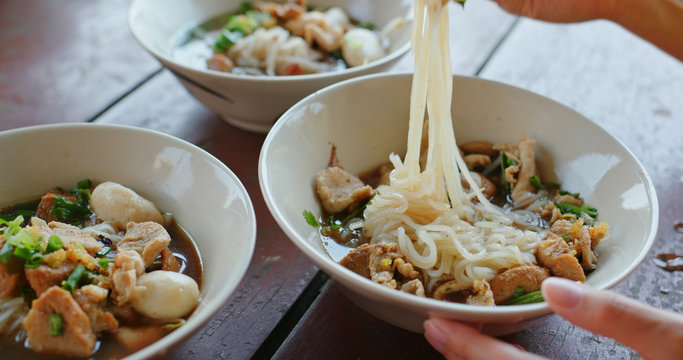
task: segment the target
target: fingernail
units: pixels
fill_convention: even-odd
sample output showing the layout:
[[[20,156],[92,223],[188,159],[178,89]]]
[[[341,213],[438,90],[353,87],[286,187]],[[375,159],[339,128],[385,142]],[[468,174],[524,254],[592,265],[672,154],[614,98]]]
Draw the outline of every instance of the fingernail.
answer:
[[[555,277],[551,277],[542,282],[542,292],[545,300],[553,305],[568,309],[573,309],[578,307],[583,293],[583,290],[579,284],[573,281]]]
[[[442,353],[445,346],[446,340],[446,329],[440,327],[438,322],[428,320],[424,322],[423,326],[425,330],[425,337],[430,344],[439,352]]]

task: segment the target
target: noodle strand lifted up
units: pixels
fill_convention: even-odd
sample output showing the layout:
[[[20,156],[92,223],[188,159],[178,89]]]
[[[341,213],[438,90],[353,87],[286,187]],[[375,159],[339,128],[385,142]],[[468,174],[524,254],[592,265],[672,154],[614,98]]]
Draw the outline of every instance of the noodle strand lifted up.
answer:
[[[452,79],[448,33],[449,15],[447,6],[443,0],[416,0],[412,43],[415,55],[415,70],[411,90],[408,144],[404,162],[395,154],[389,155],[394,167],[390,184],[380,186],[375,196],[365,210],[364,234],[370,237],[372,243],[387,242],[397,243],[401,251],[413,265],[423,271],[427,288],[431,289],[438,280],[455,279],[460,285],[471,286],[475,280],[490,280],[501,269],[537,262],[533,252],[545,234],[514,228],[508,213],[488,201],[471,175],[458,149],[451,117]],[[420,169],[420,156],[425,110],[429,119],[427,157],[426,165]],[[469,184],[469,190],[464,189],[461,177]]]

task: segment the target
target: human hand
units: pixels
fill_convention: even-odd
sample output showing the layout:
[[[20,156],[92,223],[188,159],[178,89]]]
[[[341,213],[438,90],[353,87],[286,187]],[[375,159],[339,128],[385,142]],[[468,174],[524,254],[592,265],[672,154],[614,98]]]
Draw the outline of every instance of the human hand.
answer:
[[[615,0],[493,0],[498,3],[500,7],[511,13],[536,19],[554,22],[577,22],[603,18],[608,18],[613,11],[615,4]]]
[[[574,324],[601,335],[610,337],[632,348],[648,359],[683,359],[683,315],[650,307],[610,291],[594,289],[586,285],[551,276],[542,283],[543,296],[552,310]],[[425,322],[425,336],[432,346],[448,359],[542,359],[539,356],[527,353],[515,346],[480,333],[476,328],[453,321],[436,318],[431,318]]]

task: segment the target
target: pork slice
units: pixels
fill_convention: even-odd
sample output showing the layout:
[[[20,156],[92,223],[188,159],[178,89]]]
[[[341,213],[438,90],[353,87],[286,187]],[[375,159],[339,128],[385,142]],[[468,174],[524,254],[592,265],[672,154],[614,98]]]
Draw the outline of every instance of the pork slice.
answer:
[[[25,281],[22,270],[24,266],[18,267],[12,264],[17,261],[10,260],[7,265],[0,262],[0,298],[5,297],[12,297],[18,294],[20,289],[22,288]]]
[[[60,190],[55,188],[50,190],[44,195],[42,196],[35,213],[35,216],[40,218],[48,222],[54,221],[57,219],[50,212],[53,208],[55,196],[59,196],[64,198],[69,201],[73,202],[77,200],[72,194]]]
[[[400,283],[409,277],[402,274],[405,273],[409,275],[413,273],[412,266],[406,267],[406,260],[400,252],[397,244],[381,243],[376,244],[364,244],[356,248],[340,261],[340,264],[359,274],[380,284],[395,289],[399,287]],[[399,279],[395,279],[395,269],[405,278]]]
[[[534,152],[535,144],[535,140],[526,138],[522,138],[519,143],[519,151],[521,164],[517,179],[517,182],[511,192],[511,198],[516,202],[521,199],[529,199],[529,196],[523,196],[527,193],[535,193],[536,189],[530,181],[530,178],[537,173]],[[525,207],[529,204],[515,204],[519,207]]]
[[[118,328],[118,322],[112,313],[104,310],[103,307],[105,305],[108,293],[108,290],[95,285],[85,285],[74,292],[73,297],[88,317],[92,329],[96,334],[104,331],[115,332]]]
[[[540,290],[541,282],[550,276],[547,269],[534,265],[530,264],[528,265],[523,265],[511,268],[497,275],[489,282],[494,298],[496,304],[501,304],[507,302],[512,298],[515,291],[518,287],[522,286],[526,293]]]
[[[42,263],[37,268],[25,270],[26,277],[30,286],[35,292],[38,297],[50,288],[54,286],[59,286],[63,280],[66,280],[76,267],[76,264],[70,261],[64,261],[54,268]]]
[[[329,213],[338,213],[347,210],[352,210],[356,208],[365,200],[372,196],[372,188],[364,183],[356,176],[346,171],[339,167],[329,167],[319,172],[316,176],[316,190],[320,200],[325,210]]]
[[[595,269],[598,261],[597,257],[593,251],[591,245],[591,235],[588,226],[583,226],[580,231],[578,242],[581,252],[581,264],[583,268],[587,270],[591,270]]]
[[[156,222],[149,221],[140,223],[128,223],[126,232],[124,237],[117,246],[119,250],[133,250],[140,254],[144,263],[145,268],[152,264],[157,257],[169,244],[171,240],[170,236],[164,227]]]
[[[161,252],[161,256],[162,264],[161,269],[167,271],[180,272],[181,268],[181,264],[170,249],[167,247]]]
[[[112,274],[113,292],[112,296],[117,306],[118,305],[122,305],[128,301],[136,284],[137,277],[144,272],[144,264],[140,255],[135,250],[122,249],[116,255],[114,261],[114,266]]]
[[[30,346],[35,352],[53,355],[79,357],[90,357],[96,343],[96,337],[91,328],[88,317],[68,291],[55,286],[47,290],[37,299],[32,302],[32,306],[23,323],[27,333]],[[51,335],[49,318],[51,314],[61,314],[63,334],[56,336]]]
[[[25,281],[24,274],[24,265],[13,256],[11,256],[7,264],[0,263],[0,298],[5,297],[12,297],[18,295],[19,291],[23,286]],[[0,250],[3,247],[5,242],[0,234]]]
[[[494,296],[490,284],[485,280],[475,280],[473,284],[473,289],[477,293],[469,296],[468,296],[465,302],[470,305],[487,306],[494,306],[495,304]]]
[[[548,268],[553,275],[577,281],[585,282],[586,278],[582,268],[577,258],[573,256],[566,242],[559,236],[551,232],[549,232],[545,240],[538,244],[536,256],[538,263],[542,266]]]
[[[59,237],[65,245],[74,244],[79,247],[82,247],[93,257],[104,245],[91,235],[82,233],[80,228],[69,224],[54,221],[48,223],[48,225],[53,234]]]

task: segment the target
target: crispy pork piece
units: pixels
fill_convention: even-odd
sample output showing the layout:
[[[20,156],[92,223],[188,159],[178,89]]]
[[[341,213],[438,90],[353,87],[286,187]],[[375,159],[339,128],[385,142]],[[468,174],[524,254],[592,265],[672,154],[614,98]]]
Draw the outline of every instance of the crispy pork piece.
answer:
[[[112,332],[118,330],[118,322],[113,314],[103,309],[108,295],[108,290],[95,285],[85,285],[74,292],[73,297],[88,317],[92,330],[96,333],[100,333],[104,331]]]
[[[96,344],[96,337],[91,328],[88,317],[68,291],[55,286],[43,293],[38,299],[33,301],[31,309],[22,323],[27,332],[29,343],[32,349],[37,352],[52,355],[77,357],[84,358],[90,356]],[[61,319],[61,335],[53,335],[51,331],[51,325],[50,317],[58,314]]]
[[[536,256],[538,263],[542,266],[548,268],[553,275],[577,281],[585,282],[586,278],[582,268],[576,257],[573,256],[566,242],[559,236],[551,232],[549,232],[545,240],[538,245]]]
[[[345,257],[340,262],[340,264],[361,275],[378,283],[394,289],[401,288],[403,284],[415,279],[421,280],[421,274],[412,267],[400,252],[397,244],[380,243],[378,244],[364,244],[354,249]],[[414,284],[408,286],[415,288]]]
[[[530,178],[537,174],[534,151],[535,145],[535,140],[526,138],[522,138],[519,143],[519,149],[521,165],[517,178],[517,182],[512,190],[511,195],[512,200],[516,202],[522,199],[531,199],[525,195],[525,193],[534,193],[538,190],[531,183]],[[519,207],[525,207],[530,204],[515,204]]]
[[[59,286],[63,280],[66,280],[73,271],[77,264],[70,261],[64,261],[54,267],[49,266],[45,264],[41,264],[37,268],[25,270],[26,277],[30,286],[35,292],[39,298],[45,291],[54,286]]]
[[[512,298],[515,291],[520,286],[524,288],[526,293],[540,290],[541,282],[550,276],[547,269],[534,265],[530,264],[528,265],[523,265],[511,268],[495,276],[489,283],[491,287],[496,304],[502,304],[508,301]]]
[[[495,304],[494,295],[491,288],[489,283],[485,280],[475,280],[473,285],[473,289],[476,293],[467,297],[466,303],[471,305],[486,306],[494,306]]]
[[[112,273],[113,291],[112,296],[117,306],[118,305],[122,305],[128,301],[136,284],[137,278],[140,274],[144,273],[144,263],[141,257],[135,250],[123,249],[116,254],[114,261],[114,268]]]
[[[333,147],[329,166],[316,175],[316,190],[320,200],[325,210],[329,213],[338,213],[347,210],[354,210],[364,201],[373,195],[371,187],[365,184],[356,176],[339,167],[336,157],[336,148]]]
[[[93,257],[104,245],[91,235],[82,233],[80,228],[69,224],[54,221],[48,223],[48,227],[52,232],[52,234],[57,236],[61,239],[65,246],[69,247],[69,244],[74,244],[78,247],[82,247]],[[33,217],[32,222],[33,224]]]
[[[153,221],[138,223],[128,223],[127,230],[123,239],[118,243],[118,250],[133,250],[139,253],[144,261],[145,268],[152,264],[159,254],[167,247],[171,240],[170,236],[163,226]]]

